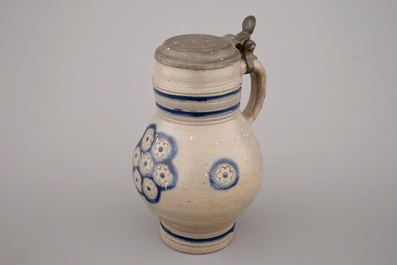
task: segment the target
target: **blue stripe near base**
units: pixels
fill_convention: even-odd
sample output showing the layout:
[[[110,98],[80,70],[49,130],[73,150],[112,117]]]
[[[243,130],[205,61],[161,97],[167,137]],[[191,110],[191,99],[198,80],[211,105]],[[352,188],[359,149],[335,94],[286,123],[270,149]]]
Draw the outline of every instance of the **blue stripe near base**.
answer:
[[[211,242],[219,240],[225,237],[231,233],[234,232],[235,226],[235,222],[234,224],[231,229],[230,229],[226,232],[220,235],[214,237],[206,238],[192,238],[179,235],[176,234],[167,229],[162,223],[160,220],[161,229],[162,227],[163,231],[172,236],[180,240],[192,243],[200,243]]]
[[[190,101],[201,102],[212,101],[221,99],[229,97],[239,93],[241,90],[241,85],[238,89],[228,93],[222,95],[212,96],[190,96],[174,95],[165,93],[160,91],[155,88],[153,88],[155,93],[163,97],[175,100],[184,101]]]
[[[240,104],[240,102],[233,106],[229,107],[228,108],[214,111],[202,112],[186,111],[179,109],[170,109],[163,106],[156,102],[156,106],[162,110],[171,114],[180,116],[191,117],[210,117],[224,115],[228,113],[232,112],[239,108]]]

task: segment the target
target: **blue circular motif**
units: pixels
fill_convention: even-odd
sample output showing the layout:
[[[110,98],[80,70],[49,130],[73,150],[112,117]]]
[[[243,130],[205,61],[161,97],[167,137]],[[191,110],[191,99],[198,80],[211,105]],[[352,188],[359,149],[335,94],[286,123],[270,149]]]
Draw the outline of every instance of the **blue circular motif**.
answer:
[[[210,183],[213,188],[217,190],[227,190],[233,187],[238,183],[239,179],[239,168],[237,164],[232,160],[228,158],[221,158],[214,163],[211,168],[209,172],[209,177]]]
[[[175,140],[173,137],[162,132],[157,132],[157,126],[154,124],[150,124],[146,129],[135,150],[133,158],[133,178],[138,192],[149,202],[154,204],[159,202],[161,197],[161,193],[173,189],[176,185],[178,178],[178,172],[172,161],[177,153],[177,145]],[[158,145],[156,150],[154,146],[156,142]]]

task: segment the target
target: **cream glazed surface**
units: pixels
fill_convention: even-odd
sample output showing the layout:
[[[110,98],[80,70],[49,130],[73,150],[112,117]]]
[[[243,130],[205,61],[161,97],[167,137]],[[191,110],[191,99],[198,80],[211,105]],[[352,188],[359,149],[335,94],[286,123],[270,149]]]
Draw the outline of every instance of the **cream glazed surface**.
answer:
[[[265,91],[260,86],[265,80],[265,75],[254,75],[250,78],[254,80],[249,101],[243,112],[240,111],[241,87],[241,76],[246,70],[246,63],[242,60],[228,67],[216,70],[196,71],[176,69],[157,63],[156,71],[153,78],[155,99],[157,108],[135,149],[133,160],[133,175],[136,189],[150,210],[160,218],[160,236],[167,245],[177,250],[193,254],[200,254],[214,252],[228,245],[234,237],[235,219],[244,212],[258,194],[262,183],[263,169],[261,150],[251,127],[262,106]],[[198,80],[188,84],[191,92],[183,94],[185,80]],[[260,62],[254,61],[258,71],[264,71]],[[210,88],[215,92],[209,93]],[[212,86],[205,86],[206,82]]]
[[[212,242],[201,242],[195,243],[176,241],[174,237],[164,231],[163,227],[173,234],[191,239],[204,238],[212,238],[223,234],[233,228],[236,218],[244,212],[254,199],[259,191],[262,183],[263,169],[261,152],[258,143],[249,123],[238,109],[221,120],[215,121],[207,120],[205,125],[183,121],[176,122],[168,117],[164,111],[157,110],[149,122],[149,128],[143,137],[144,141],[148,131],[151,136],[151,126],[155,125],[157,133],[172,136],[174,143],[174,156],[172,161],[175,184],[161,191],[154,183],[161,187],[161,180],[172,182],[170,176],[165,174],[162,179],[156,171],[156,166],[150,165],[152,169],[152,178],[146,178],[135,182],[138,191],[142,191],[142,199],[150,210],[160,218],[162,239],[170,246],[181,251],[198,254],[212,252],[227,245],[233,239],[233,233],[224,237],[225,242],[220,242],[216,245]],[[148,153],[156,160],[155,143],[163,140],[155,136],[153,140],[152,152]],[[145,184],[145,180],[150,183]],[[155,200],[156,196],[160,197]],[[151,170],[143,170],[147,172]]]

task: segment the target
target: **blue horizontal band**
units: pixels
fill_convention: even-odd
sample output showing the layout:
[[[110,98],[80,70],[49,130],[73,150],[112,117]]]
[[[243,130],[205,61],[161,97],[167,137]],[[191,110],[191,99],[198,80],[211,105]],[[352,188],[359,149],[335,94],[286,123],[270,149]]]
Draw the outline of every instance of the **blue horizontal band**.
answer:
[[[199,117],[210,117],[224,115],[233,111],[239,108],[240,104],[240,102],[235,105],[232,106],[225,109],[204,112],[186,111],[179,109],[170,109],[163,106],[156,102],[156,106],[162,110],[171,114],[179,116],[192,117],[198,118]]]
[[[235,227],[235,223],[229,230],[222,234],[214,237],[206,238],[192,238],[179,235],[176,234],[167,229],[162,223],[160,220],[161,229],[162,228],[164,232],[165,232],[173,237],[177,238],[177,239],[192,243],[200,243],[211,242],[219,240],[225,237],[234,231]]]
[[[241,85],[238,89],[228,93],[220,95],[214,96],[190,96],[174,95],[165,93],[160,91],[155,88],[153,88],[155,93],[163,97],[168,98],[173,100],[184,101],[190,101],[201,102],[212,101],[221,99],[225,98],[238,94],[241,90]]]

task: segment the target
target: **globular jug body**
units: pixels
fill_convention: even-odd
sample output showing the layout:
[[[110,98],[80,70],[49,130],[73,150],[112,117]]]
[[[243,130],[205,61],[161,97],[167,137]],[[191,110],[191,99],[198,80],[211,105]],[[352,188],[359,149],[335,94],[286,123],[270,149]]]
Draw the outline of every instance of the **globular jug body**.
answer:
[[[162,240],[169,246],[180,251],[193,254],[200,254],[214,252],[228,245],[234,237],[235,219],[242,214],[258,194],[262,183],[263,169],[262,157],[259,145],[251,127],[261,108],[265,96],[266,84],[266,75],[262,65],[252,54],[255,44],[250,38],[255,25],[255,17],[249,16],[243,23],[243,31],[235,36],[230,34],[223,37],[199,34],[182,35],[168,39],[156,50],[155,57],[157,61],[152,81],[157,109],[137,145],[133,155],[133,176],[136,189],[149,209],[160,218],[160,232]],[[251,75],[251,92],[249,102],[242,113],[240,107],[242,75],[247,73]]]

